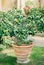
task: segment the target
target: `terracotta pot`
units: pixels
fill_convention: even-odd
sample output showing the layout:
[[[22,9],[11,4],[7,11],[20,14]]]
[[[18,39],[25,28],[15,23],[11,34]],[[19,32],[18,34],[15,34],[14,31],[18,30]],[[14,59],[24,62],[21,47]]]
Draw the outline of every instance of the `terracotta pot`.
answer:
[[[17,59],[17,62],[20,63],[25,63],[29,62],[29,56],[31,52],[33,45],[33,44],[29,45],[25,46],[27,45],[23,46],[12,45],[14,49]]]

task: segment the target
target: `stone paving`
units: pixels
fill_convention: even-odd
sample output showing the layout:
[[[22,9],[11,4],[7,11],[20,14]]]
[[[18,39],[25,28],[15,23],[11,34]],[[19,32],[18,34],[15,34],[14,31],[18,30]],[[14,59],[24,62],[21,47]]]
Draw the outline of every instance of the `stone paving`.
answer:
[[[36,36],[30,36],[27,38],[31,39],[32,39],[32,40],[34,44],[34,45],[42,47],[44,47],[44,37]]]

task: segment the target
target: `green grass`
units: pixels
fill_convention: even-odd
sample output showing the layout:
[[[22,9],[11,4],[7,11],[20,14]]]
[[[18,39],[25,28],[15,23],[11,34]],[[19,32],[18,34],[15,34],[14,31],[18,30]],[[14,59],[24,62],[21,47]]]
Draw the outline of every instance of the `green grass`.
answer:
[[[13,51],[10,50],[12,49],[8,50],[10,49],[7,50],[12,52],[10,52],[5,51],[7,52],[8,53],[2,53],[4,52],[4,49],[3,52],[1,50],[0,55],[0,65],[44,65],[44,47],[38,47],[34,46],[32,50],[32,52],[30,58],[30,62],[27,64],[19,64],[15,61],[17,60],[15,56],[14,50],[12,48]]]

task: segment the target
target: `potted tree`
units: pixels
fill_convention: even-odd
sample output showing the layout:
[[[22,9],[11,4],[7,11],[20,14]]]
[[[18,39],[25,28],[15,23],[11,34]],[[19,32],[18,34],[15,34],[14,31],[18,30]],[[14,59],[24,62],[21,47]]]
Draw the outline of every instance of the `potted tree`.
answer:
[[[29,62],[29,55],[31,51],[33,46],[32,40],[28,39],[28,35],[29,35],[29,25],[28,25],[28,22],[26,22],[26,17],[25,17],[22,15],[22,18],[21,15],[17,15],[19,17],[14,19],[15,22],[14,23],[13,25],[14,36],[15,36],[14,42],[15,41],[14,44],[11,45],[12,45],[15,51],[15,53],[17,58],[17,61],[18,63],[26,63]],[[12,43],[13,43],[13,42]]]
[[[43,17],[44,15],[38,11],[38,9],[37,10],[35,9],[30,10],[29,14],[25,17],[20,10],[14,9],[7,12],[7,13],[3,13],[3,15],[2,16],[0,16],[0,25],[1,27],[0,27],[0,30],[1,30],[0,34],[5,36],[6,35],[6,36],[9,35],[9,36],[12,36],[12,40],[14,40],[14,42],[13,41],[11,42],[12,43],[12,47],[14,48],[16,55],[17,58],[17,61],[18,63],[26,63],[29,62],[29,53],[31,52],[33,46],[32,39],[30,39],[28,37],[30,34],[33,35],[38,32],[44,31],[44,22],[43,22],[44,21],[44,17]],[[8,41],[8,37],[7,37],[7,41],[10,42]],[[11,39],[9,38],[10,41]],[[40,14],[38,15],[38,13]],[[1,32],[3,32],[1,33]],[[6,40],[6,39],[4,38]],[[36,11],[35,10],[36,10]],[[43,15],[43,16],[42,15]],[[42,18],[41,18],[42,17]],[[41,21],[42,21],[42,22]]]
[[[17,58],[17,62],[20,63],[25,63],[29,62],[29,52],[31,52],[33,45],[32,40],[28,39],[29,31],[28,21],[27,23],[26,21],[26,17],[22,14],[20,10],[13,9],[15,10],[8,11],[7,13],[3,13],[2,17],[1,18],[1,22],[0,26],[2,27],[0,27],[3,34],[1,35],[6,36],[7,36],[7,37],[4,38],[3,36],[3,38],[5,41],[3,42],[7,44],[7,42],[10,43],[9,42],[10,39],[11,41],[10,37],[8,41],[8,37],[8,35],[13,37],[14,36],[15,37],[14,41],[14,45],[12,41],[12,47],[14,48]],[[6,42],[6,38],[7,38],[7,40]]]

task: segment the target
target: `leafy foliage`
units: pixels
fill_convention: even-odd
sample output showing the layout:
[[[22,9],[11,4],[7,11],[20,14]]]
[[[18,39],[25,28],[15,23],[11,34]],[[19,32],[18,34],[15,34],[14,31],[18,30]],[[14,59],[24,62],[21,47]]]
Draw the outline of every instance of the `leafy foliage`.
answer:
[[[19,22],[21,18],[22,18],[21,11],[22,10],[18,10],[14,8],[12,9],[14,10],[11,10],[6,13],[4,12],[0,12],[0,36],[7,35],[13,36],[14,32],[13,34],[13,25],[15,22],[15,19],[16,21],[17,22]],[[19,21],[17,20],[16,19],[16,18],[19,18]],[[18,17],[20,14],[20,18]]]
[[[17,43],[16,41],[17,45],[27,44],[31,44],[28,42],[33,42],[30,40],[28,40],[28,36],[29,34],[33,35],[38,32],[44,32],[44,13],[43,15],[44,11],[43,10],[34,8],[30,10],[29,9],[29,14],[25,17],[21,10],[19,10],[15,8],[14,8],[6,13],[4,12],[0,12],[0,38],[4,36],[9,36],[7,35],[11,36],[15,36],[17,41]],[[6,38],[7,41],[3,41],[6,43],[4,44],[6,44],[11,41],[9,41],[10,40],[10,37],[9,40],[7,39]],[[3,38],[4,40],[5,40],[5,38]]]
[[[17,40],[17,44],[20,45],[23,43],[24,44],[25,43],[29,43],[29,40],[27,40],[28,34],[29,36],[27,24],[29,23],[25,22],[26,21],[26,17],[24,17],[24,16],[21,11],[21,10],[14,9],[12,10],[11,10],[6,13],[2,12],[3,14],[2,13],[3,16],[1,18],[1,24],[0,25],[2,33],[0,34],[3,36],[7,35],[14,36],[15,36]],[[24,26],[24,24],[25,24],[25,25]],[[7,43],[8,43],[8,42],[7,41]]]
[[[19,23],[14,26],[14,31],[15,37],[17,38],[17,42],[20,46],[23,42],[23,44],[29,41],[27,38],[29,34],[27,24],[25,21],[25,18],[22,18],[22,19]],[[25,25],[24,26],[24,24],[25,24]]]
[[[1,12],[2,13],[2,15],[0,15],[0,36],[7,35],[10,34],[8,33],[8,27],[9,25],[8,25],[8,21],[7,22],[6,13],[5,12]],[[8,26],[7,25],[8,25]]]
[[[4,36],[2,37],[3,39],[3,43],[6,47],[7,44],[7,46],[11,46],[11,37],[9,36]]]
[[[34,8],[30,10],[29,11],[29,12],[27,16],[27,21],[29,24],[29,33],[32,33],[33,31],[34,34],[38,32],[44,32],[44,13],[43,15],[44,11],[44,10],[43,10],[39,8]],[[32,27],[33,27],[33,28],[32,29]]]

